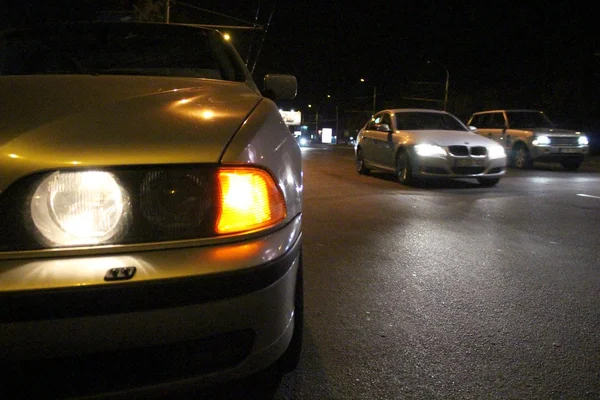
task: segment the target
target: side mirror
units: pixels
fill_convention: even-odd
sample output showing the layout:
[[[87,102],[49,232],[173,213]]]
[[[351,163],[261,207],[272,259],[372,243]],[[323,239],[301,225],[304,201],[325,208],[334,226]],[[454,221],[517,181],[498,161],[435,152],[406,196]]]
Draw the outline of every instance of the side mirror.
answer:
[[[387,124],[380,124],[376,125],[376,131],[387,132],[391,132],[391,129],[389,125]]]
[[[297,91],[297,81],[295,76],[283,74],[267,74],[264,78],[264,88],[261,92],[263,96],[272,99],[270,100],[281,99],[288,100],[296,97]]]

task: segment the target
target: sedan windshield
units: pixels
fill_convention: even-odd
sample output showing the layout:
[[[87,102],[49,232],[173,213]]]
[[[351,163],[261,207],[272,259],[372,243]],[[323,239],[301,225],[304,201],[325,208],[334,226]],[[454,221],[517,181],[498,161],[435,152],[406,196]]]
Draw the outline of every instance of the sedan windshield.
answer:
[[[0,75],[74,74],[115,75],[140,75],[194,77],[231,80],[244,80],[244,74],[232,59],[218,34],[214,31],[183,26],[125,23],[94,23],[90,24],[67,24],[31,30],[7,32],[0,35]]]
[[[396,129],[401,130],[437,130],[460,131],[466,131],[468,130],[462,123],[452,116],[447,114],[439,113],[413,112],[403,112],[394,114],[396,125]]]

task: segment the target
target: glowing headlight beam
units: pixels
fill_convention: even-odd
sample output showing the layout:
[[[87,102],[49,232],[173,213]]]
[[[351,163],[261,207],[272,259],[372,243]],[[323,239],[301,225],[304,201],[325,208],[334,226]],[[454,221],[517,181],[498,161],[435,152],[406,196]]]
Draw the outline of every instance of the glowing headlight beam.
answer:
[[[491,159],[503,158],[507,156],[506,155],[504,148],[501,146],[497,145],[495,146],[491,146],[487,148],[488,156]]]
[[[417,144],[419,145],[415,145],[415,152],[420,156],[426,156],[424,157],[433,156],[446,156],[447,154],[445,150],[441,147],[436,145],[426,144]]]
[[[101,243],[113,237],[123,225],[124,216],[127,212],[127,196],[112,174],[100,171],[81,171],[77,172],[56,172],[46,177],[38,186],[34,194],[31,204],[31,213],[34,224],[41,236],[53,244],[60,246],[95,244]]]

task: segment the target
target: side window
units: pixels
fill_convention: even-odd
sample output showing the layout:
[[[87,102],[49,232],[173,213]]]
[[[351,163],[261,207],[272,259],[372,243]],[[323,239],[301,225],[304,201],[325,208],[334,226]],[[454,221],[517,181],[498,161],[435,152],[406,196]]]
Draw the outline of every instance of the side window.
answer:
[[[482,117],[485,115],[481,115],[474,115],[469,123],[469,125],[474,126],[478,128],[483,128],[484,126],[482,123]]]
[[[392,130],[392,123],[391,118],[389,114],[383,114],[381,120],[380,124],[387,124]]]
[[[375,125],[380,124],[383,116],[381,114],[373,117],[369,123],[367,125],[367,129],[372,130],[376,129],[375,128]]]
[[[482,119],[481,122],[481,127],[484,128],[493,128],[493,125],[492,120],[493,114],[489,113],[485,114],[483,114],[481,115]]]
[[[494,113],[490,114],[491,119],[490,120],[490,124],[489,124],[491,128],[499,129],[503,129],[505,126],[504,117],[502,113]]]

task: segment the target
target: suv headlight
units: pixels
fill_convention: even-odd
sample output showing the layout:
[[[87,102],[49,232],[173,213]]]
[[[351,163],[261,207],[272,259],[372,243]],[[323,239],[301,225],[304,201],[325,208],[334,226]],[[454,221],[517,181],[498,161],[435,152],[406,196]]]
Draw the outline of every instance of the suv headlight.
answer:
[[[541,136],[537,136],[532,142],[533,145],[535,146],[539,146],[550,145],[551,141],[549,137],[545,135],[539,135]]]
[[[136,244],[220,237],[226,235],[244,235],[275,227],[286,219],[287,210],[283,192],[269,172],[261,168],[245,164],[228,166],[206,165],[176,166],[159,166],[56,171],[25,177],[0,194],[0,220],[4,221],[0,235],[0,251],[17,251],[53,248],[124,244]]]
[[[587,136],[583,136],[579,136],[578,140],[578,144],[580,145],[587,146],[589,143]]]

